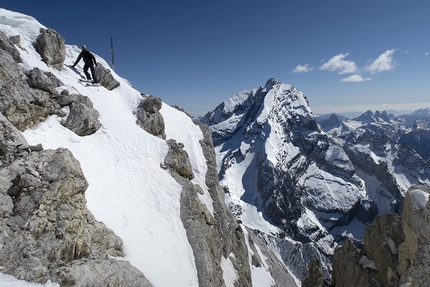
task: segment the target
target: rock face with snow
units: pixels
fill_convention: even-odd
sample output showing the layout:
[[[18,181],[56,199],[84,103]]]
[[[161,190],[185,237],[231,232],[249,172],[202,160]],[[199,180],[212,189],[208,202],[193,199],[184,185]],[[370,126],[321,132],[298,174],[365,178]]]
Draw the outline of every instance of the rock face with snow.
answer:
[[[385,112],[366,112],[357,119],[349,120],[333,115],[318,125],[304,95],[292,86],[281,83],[272,78],[263,87],[239,93],[221,104],[213,111],[200,119],[211,128],[217,153],[220,182],[227,194],[226,199],[231,210],[246,225],[260,230],[263,237],[272,242],[278,249],[284,261],[298,278],[303,278],[308,274],[307,265],[311,258],[316,257],[321,261],[325,276],[330,278],[331,262],[335,247],[350,237],[357,246],[362,244],[365,229],[378,214],[389,213],[401,214],[405,192],[412,184],[429,184],[430,167],[424,154],[419,152],[419,143],[404,142],[401,138],[419,125],[422,135],[413,137],[419,139],[430,130],[425,121],[417,120],[413,123],[403,118],[395,118]],[[297,257],[290,254],[302,254]]]
[[[139,282],[146,282],[146,286],[151,286],[143,275],[127,262],[117,262],[109,257],[124,256],[122,240],[102,223],[96,221],[90,211],[86,208],[85,191],[88,184],[77,161],[68,150],[64,149],[42,151],[29,154],[17,153],[17,158],[9,164],[5,164],[0,170],[1,208],[2,217],[0,223],[2,232],[0,238],[1,245],[0,254],[0,262],[3,272],[11,274],[20,279],[42,283],[48,280],[61,283],[61,286],[80,286],[91,285],[106,286],[122,280],[135,284]],[[98,270],[100,271],[88,273],[86,277],[77,275],[76,271],[85,269]],[[124,274],[112,271],[119,266],[123,269]],[[105,272],[110,269],[111,277],[107,277]]]
[[[213,213],[210,212],[205,205],[201,203],[199,197],[203,192],[202,188],[198,185],[194,185],[183,175],[178,171],[179,176],[173,176],[183,187],[181,195],[181,219],[187,231],[187,236],[192,247],[196,262],[199,282],[199,286],[225,286],[226,283],[223,277],[223,272],[220,264],[221,258],[228,258],[232,263],[237,275],[236,284],[239,286],[252,286],[251,274],[248,262],[248,254],[242,230],[233,217],[228,211],[223,201],[223,197],[222,190],[216,178],[214,153],[210,134],[206,127],[195,121],[202,130],[204,137],[200,143],[207,161],[208,169],[206,176],[206,181],[209,188],[208,191],[213,202]]]
[[[0,65],[2,72],[0,75],[0,81],[2,84],[0,90],[1,95],[0,102],[0,112],[4,114],[14,126],[21,130],[31,127],[47,118],[51,114],[59,113],[59,106],[55,100],[57,93],[51,93],[56,86],[47,83],[49,77],[44,74],[37,76],[38,71],[36,70],[33,72],[28,71],[28,84],[26,80],[27,77],[22,68],[18,65],[19,61],[15,55],[19,52],[5,35],[0,38],[2,42],[0,51],[1,55],[0,60]],[[43,89],[39,88],[43,85]]]

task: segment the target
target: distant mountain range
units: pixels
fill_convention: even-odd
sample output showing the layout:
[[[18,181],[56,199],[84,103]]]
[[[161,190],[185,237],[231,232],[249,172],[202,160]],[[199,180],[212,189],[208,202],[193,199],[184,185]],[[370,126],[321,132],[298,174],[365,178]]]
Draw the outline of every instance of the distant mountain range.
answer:
[[[406,115],[414,112],[414,110],[399,110],[390,109],[386,110],[383,111],[385,111],[389,114],[391,114],[394,116]],[[350,119],[355,118],[359,116],[364,112],[356,111],[352,111],[350,112],[346,112],[336,113],[348,119]],[[323,117],[327,115],[328,114],[316,114],[317,117]]]

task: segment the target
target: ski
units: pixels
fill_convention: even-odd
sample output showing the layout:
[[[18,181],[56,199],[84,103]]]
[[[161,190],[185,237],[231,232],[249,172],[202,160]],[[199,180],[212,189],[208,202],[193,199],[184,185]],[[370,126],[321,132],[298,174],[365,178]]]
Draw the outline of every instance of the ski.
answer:
[[[102,86],[98,83],[95,83],[89,82],[85,85],[90,86],[95,86],[97,87]]]

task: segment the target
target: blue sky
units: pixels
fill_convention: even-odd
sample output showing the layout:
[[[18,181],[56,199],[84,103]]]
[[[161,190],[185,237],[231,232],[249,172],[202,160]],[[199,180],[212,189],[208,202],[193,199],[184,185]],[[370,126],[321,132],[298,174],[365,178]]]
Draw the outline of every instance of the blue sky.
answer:
[[[0,7],[33,16],[42,24],[57,31],[66,39],[66,43],[77,45],[86,44],[89,50],[110,61],[110,38],[113,37],[115,52],[115,72],[130,81],[138,91],[160,97],[167,104],[177,104],[193,115],[201,115],[215,108],[218,104],[243,90],[261,86],[271,77],[295,86],[307,96],[312,110],[316,113],[394,109],[401,110],[412,110],[430,106],[430,1],[368,0],[353,1],[339,0],[288,1],[284,0],[220,0],[216,1],[198,0],[122,0],[84,1],[78,0],[52,1],[2,0]]]

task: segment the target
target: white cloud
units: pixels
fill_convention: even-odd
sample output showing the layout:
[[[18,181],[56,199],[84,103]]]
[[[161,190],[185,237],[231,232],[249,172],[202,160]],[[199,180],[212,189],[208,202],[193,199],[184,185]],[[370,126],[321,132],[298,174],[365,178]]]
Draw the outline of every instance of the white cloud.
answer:
[[[425,55],[426,56],[428,56],[430,53],[430,52],[426,52]]]
[[[299,65],[291,72],[294,73],[304,73],[312,71],[313,69],[312,67],[308,67],[309,64],[305,64],[307,65]]]
[[[342,53],[335,56],[330,59],[320,67],[321,70],[334,71],[339,72],[339,74],[355,73],[359,70],[353,61],[345,61],[344,58],[350,54],[348,53],[344,54]]]
[[[340,80],[343,82],[359,82],[368,81],[372,79],[373,78],[364,78],[360,75],[358,74],[354,74],[347,78]]]
[[[382,54],[375,60],[366,67],[366,71],[368,71],[372,74],[373,74],[385,71],[390,71],[394,69],[397,64],[393,59],[393,55],[395,51],[395,49],[390,49],[392,50],[388,50]]]

